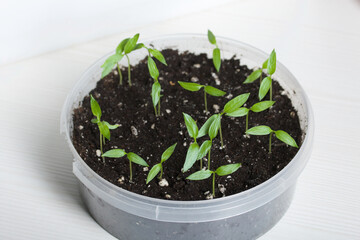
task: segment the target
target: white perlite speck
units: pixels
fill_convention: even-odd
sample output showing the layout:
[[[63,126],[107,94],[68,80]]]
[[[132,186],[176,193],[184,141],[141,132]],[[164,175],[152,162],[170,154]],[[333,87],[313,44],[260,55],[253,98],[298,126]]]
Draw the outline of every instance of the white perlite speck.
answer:
[[[159,185],[160,187],[164,187],[169,186],[168,181],[164,178],[159,181]]]
[[[207,200],[213,199],[213,196],[210,192],[206,197]]]
[[[226,190],[225,186],[222,184],[218,184],[219,191],[224,195]]]
[[[214,103],[213,108],[215,111],[215,113],[218,113],[220,108],[220,106],[216,104],[215,105]]]
[[[192,66],[195,68],[200,68],[201,66],[201,65],[197,63]]]
[[[96,151],[96,155],[99,157],[101,157],[101,152],[98,148]]]
[[[151,126],[151,129],[155,129],[155,124],[154,122]]]
[[[113,71],[114,75],[118,75],[118,72],[115,70]]]
[[[124,176],[121,176],[117,181],[121,184],[123,184],[125,180]]]
[[[178,134],[183,135],[183,132],[181,131],[178,132],[180,133]]]
[[[233,96],[234,95],[230,93],[228,96],[226,96],[227,99],[231,99]]]
[[[78,128],[80,130],[82,130],[84,127],[81,125],[79,125]]]
[[[200,80],[196,77],[192,77],[191,80],[191,82],[198,82]]]
[[[144,167],[143,170],[145,172],[149,171],[149,168],[148,167]]]
[[[166,194],[165,197],[167,199],[171,199],[171,195],[170,194]]]
[[[138,134],[138,133],[137,129],[133,126],[131,126],[131,131],[133,135],[137,136]]]
[[[215,81],[216,85],[220,85],[221,83],[217,75],[218,74],[216,74],[212,72],[211,74]]]
[[[187,145],[186,141],[185,143],[184,141],[183,146],[186,147]]]
[[[170,114],[171,112],[171,110],[169,109],[164,110],[166,111],[166,113]]]

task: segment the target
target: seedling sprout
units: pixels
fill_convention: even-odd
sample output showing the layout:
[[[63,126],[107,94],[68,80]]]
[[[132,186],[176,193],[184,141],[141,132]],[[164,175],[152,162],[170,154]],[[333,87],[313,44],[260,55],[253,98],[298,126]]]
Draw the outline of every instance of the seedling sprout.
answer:
[[[208,170],[210,169],[204,170],[203,169],[192,174],[185,179],[192,180],[203,180],[209,178],[211,175],[212,177],[212,194],[214,198],[215,196],[215,175],[222,176],[230,175],[231,174],[238,170],[241,166],[241,163],[236,163],[238,164],[230,164],[221,166],[214,171]]]
[[[251,107],[250,108],[242,107],[238,109],[231,113],[226,114],[227,116],[234,117],[239,117],[246,116],[246,132],[248,129],[248,120],[250,111],[255,112],[261,112],[271,107],[275,102],[273,101],[263,101],[255,104]]]
[[[117,65],[117,69],[119,74],[119,84],[122,85],[122,81],[123,79],[122,74],[120,70],[119,63],[124,56],[126,56],[128,64],[128,83],[130,87],[132,85],[131,80],[131,69],[130,60],[128,56],[128,54],[136,50],[141,48],[143,45],[142,43],[137,43],[139,37],[139,33],[137,33],[131,38],[127,38],[121,41],[117,47],[116,49],[116,53],[105,60],[105,62],[101,67],[103,68],[102,77],[102,78],[109,74],[111,72],[115,65]]]
[[[147,177],[146,184],[147,184],[157,175],[160,171],[159,179],[162,179],[163,171],[163,165],[162,167],[163,162],[164,162],[170,158],[174,151],[176,147],[177,143],[175,143],[164,151],[164,153],[162,154],[160,163],[157,164],[152,167]]]
[[[221,64],[221,59],[220,50],[217,44],[216,38],[214,34],[209,30],[208,31],[208,39],[211,44],[215,45],[215,48],[213,50],[213,63],[217,71],[218,72],[219,72]]]
[[[273,130],[269,127],[264,125],[260,125],[249,129],[246,133],[252,135],[269,135],[269,155],[271,152],[271,141],[273,133],[274,133],[277,138],[281,141],[285,143],[290,146],[298,148],[298,145],[297,145],[295,140],[286,132],[282,130]]]
[[[267,66],[265,67],[267,68],[267,72],[269,75],[262,81],[261,82],[259,92],[259,100],[262,100],[270,90],[270,101],[272,101],[272,76],[275,72],[276,68],[276,55],[275,48],[271,53],[267,61],[264,62],[263,67]]]
[[[194,142],[189,146],[186,157],[183,167],[182,171],[185,172],[191,168],[195,162],[196,162],[199,151],[199,146],[197,142],[198,132],[199,134],[198,127],[195,120],[189,115],[185,113],[183,113],[185,124],[190,137],[194,139]]]
[[[149,166],[145,161],[145,160],[138,155],[132,152],[127,153],[122,149],[113,149],[108,151],[101,155],[104,157],[116,158],[120,158],[126,155],[129,161],[130,179],[130,183],[132,180],[132,163],[147,167]]]
[[[195,92],[200,90],[202,87],[204,90],[204,99],[205,111],[208,112],[207,105],[207,94],[217,97],[223,96],[227,93],[223,91],[211,86],[206,85],[202,85],[195,83],[185,82],[179,81],[177,82],[181,85],[180,86],[189,91]]]
[[[100,106],[96,100],[94,99],[92,95],[91,94],[91,99],[90,103],[91,105],[91,109],[93,114],[96,118],[91,120],[92,123],[96,123],[98,126],[100,134],[100,150],[102,155],[103,153],[103,144],[105,144],[105,138],[109,140],[110,142],[110,129],[115,129],[120,126],[118,124],[112,125],[105,121],[101,121],[101,118],[102,114]],[[103,155],[102,158],[104,163],[105,163],[105,159]]]

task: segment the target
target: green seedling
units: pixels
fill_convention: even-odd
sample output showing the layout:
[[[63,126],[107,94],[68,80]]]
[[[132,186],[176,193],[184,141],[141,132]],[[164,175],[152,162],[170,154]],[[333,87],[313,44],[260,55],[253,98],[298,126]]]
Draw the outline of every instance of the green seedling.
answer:
[[[208,112],[207,103],[207,94],[217,97],[223,96],[227,93],[223,91],[213,87],[212,86],[202,85],[195,83],[185,82],[179,81],[177,82],[181,85],[180,86],[189,91],[195,92],[198,91],[202,88],[204,89],[204,99],[205,111]]]
[[[242,107],[238,109],[231,113],[228,113],[227,116],[234,117],[239,117],[246,116],[246,132],[248,129],[248,122],[249,114],[251,111],[254,112],[261,112],[271,107],[275,102],[273,101],[263,101],[255,104],[251,107],[250,108]]]
[[[211,128],[214,132],[213,135],[217,136],[217,131],[219,131],[220,138],[221,142],[221,147],[223,148],[224,147],[222,134],[221,123],[221,119],[223,114],[227,115],[231,114],[237,110],[246,102],[249,97],[250,93],[246,93],[238,96],[232,99],[225,104],[224,108],[221,113],[215,114],[208,119],[200,130],[200,135],[204,134],[208,134]],[[210,139],[211,137],[209,133]]]
[[[290,146],[298,148],[298,146],[295,141],[289,134],[282,130],[272,130],[270,127],[263,125],[259,126],[257,126],[249,129],[246,133],[252,135],[269,135],[269,155],[271,152],[271,142],[273,133],[275,134],[276,138]]]
[[[249,75],[243,83],[244,84],[252,83],[253,82],[260,78],[260,84],[261,86],[262,79],[262,75],[264,70],[267,69],[268,58],[263,64],[261,68],[254,71]]]
[[[191,168],[198,158],[199,148],[199,146],[197,142],[198,133],[199,133],[198,127],[195,120],[189,115],[185,113],[183,113],[185,124],[187,128],[188,133],[191,138],[193,138],[194,142],[189,146],[186,157],[183,167],[182,171],[185,172]]]
[[[177,143],[175,143],[164,151],[164,153],[162,154],[160,163],[157,164],[152,167],[147,177],[146,184],[147,184],[154,179],[156,175],[160,172],[159,179],[162,179],[163,171],[163,165],[162,167],[163,162],[164,162],[170,158],[174,151],[176,147]]]
[[[212,194],[214,198],[215,196],[215,175],[222,176],[230,175],[231,174],[238,170],[241,166],[241,163],[236,163],[238,164],[230,164],[221,166],[214,171],[208,170],[210,169],[205,170],[201,170],[194,173],[187,177],[186,179],[191,180],[203,180],[209,178],[211,175],[212,177]]]
[[[101,121],[101,118],[102,114],[101,109],[98,103],[93,97],[91,94],[91,99],[90,103],[91,105],[91,109],[93,114],[96,118],[91,120],[92,123],[96,123],[98,126],[100,134],[100,150],[102,155],[103,153],[103,144],[105,144],[105,138],[109,140],[110,142],[110,130],[118,128],[119,126],[118,124],[112,125],[105,121]],[[105,159],[106,158],[102,157],[104,163],[105,163]]]
[[[148,69],[151,77],[153,78],[154,82],[152,86],[152,90],[151,94],[155,115],[156,116],[160,116],[160,106],[161,90],[161,86],[158,80],[159,76],[159,71],[154,60],[151,58],[153,57],[155,58],[163,64],[167,66],[166,60],[160,51],[153,48],[152,49],[147,47],[143,45],[143,47],[147,49],[148,51]]]
[[[221,64],[221,59],[220,50],[217,44],[216,38],[213,33],[209,30],[208,31],[208,39],[211,44],[215,45],[215,48],[213,50],[213,63],[217,71],[218,72],[219,72]]]
[[[130,183],[132,180],[132,163],[147,167],[149,166],[145,161],[145,160],[138,155],[132,152],[127,153],[122,149],[113,149],[108,151],[101,155],[104,157],[116,158],[120,158],[126,155],[129,161],[130,177]]]
[[[275,72],[276,68],[276,55],[275,48],[271,53],[267,61],[264,62],[263,67],[263,68],[266,67],[267,71],[267,72],[269,75],[262,81],[261,82],[258,96],[260,101],[264,98],[269,91],[270,91],[270,101],[272,101],[272,76]]]
[[[117,65],[117,68],[119,76],[119,84],[122,85],[122,79],[123,81],[122,72],[121,74],[119,63],[124,56],[127,58],[128,66],[128,83],[130,87],[132,85],[131,80],[131,69],[130,60],[128,54],[134,51],[143,47],[143,43],[137,43],[137,42],[139,38],[139,33],[137,33],[131,38],[127,38],[122,40],[119,44],[116,49],[116,53],[105,60],[104,64],[101,66],[103,69],[102,74],[102,78],[109,74],[111,72],[115,65]]]

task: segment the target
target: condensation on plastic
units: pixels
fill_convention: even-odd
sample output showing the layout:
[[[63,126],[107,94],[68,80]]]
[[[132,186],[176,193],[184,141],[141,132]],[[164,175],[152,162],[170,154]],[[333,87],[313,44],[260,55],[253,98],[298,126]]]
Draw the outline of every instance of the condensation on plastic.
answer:
[[[212,200],[188,201],[176,201],[151,198],[130,192],[114,185],[102,178],[86,165],[77,152],[72,144],[71,137],[73,126],[72,119],[73,109],[78,107],[83,98],[94,88],[101,75],[101,66],[106,58],[113,53],[109,53],[93,64],[81,77],[69,94],[63,107],[61,118],[61,131],[64,135],[74,156],[73,171],[80,183],[80,189],[81,195],[90,212],[97,222],[113,235],[121,239],[225,239],[251,239],[262,235],[278,222],[290,205],[296,184],[296,181],[310,157],[313,143],[314,127],[313,115],[309,100],[297,80],[281,63],[277,62],[277,69],[274,77],[284,89],[298,112],[301,128],[303,132],[303,143],[297,154],[289,164],[271,179],[253,188],[240,193]],[[212,48],[205,35],[191,35],[184,34],[166,36],[144,42],[146,46],[150,44],[159,49],[171,48],[196,53],[206,53],[211,56]],[[221,50],[222,58],[230,58],[235,55],[241,59],[241,64],[245,64],[251,68],[262,65],[268,54],[241,42],[218,37],[217,41]],[[135,64],[145,57],[148,52],[139,50],[130,54],[131,62]]]

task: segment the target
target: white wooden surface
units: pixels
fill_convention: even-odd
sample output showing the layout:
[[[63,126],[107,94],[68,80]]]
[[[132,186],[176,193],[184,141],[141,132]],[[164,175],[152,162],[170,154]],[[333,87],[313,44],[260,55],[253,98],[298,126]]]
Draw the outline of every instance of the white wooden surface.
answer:
[[[302,239],[360,239],[360,94],[360,80],[359,76],[360,62],[360,2],[356,0],[319,0],[315,1],[257,0],[244,0],[231,3],[196,14],[192,14],[152,25],[139,28],[113,36],[46,54],[13,64],[0,66],[0,147],[0,239],[114,239],[91,218],[80,200],[75,177],[72,173],[72,157],[59,131],[59,120],[61,107],[68,92],[85,69],[98,58],[111,50],[121,38],[140,31],[143,37],[150,37],[162,34],[187,32],[206,33],[207,28],[211,28],[215,34],[240,40],[267,51],[275,47],[278,53],[278,59],[288,67],[298,78],[310,97],[315,112],[316,130],[313,156],[299,179],[295,198],[287,214],[274,228],[261,238],[265,240]]]

